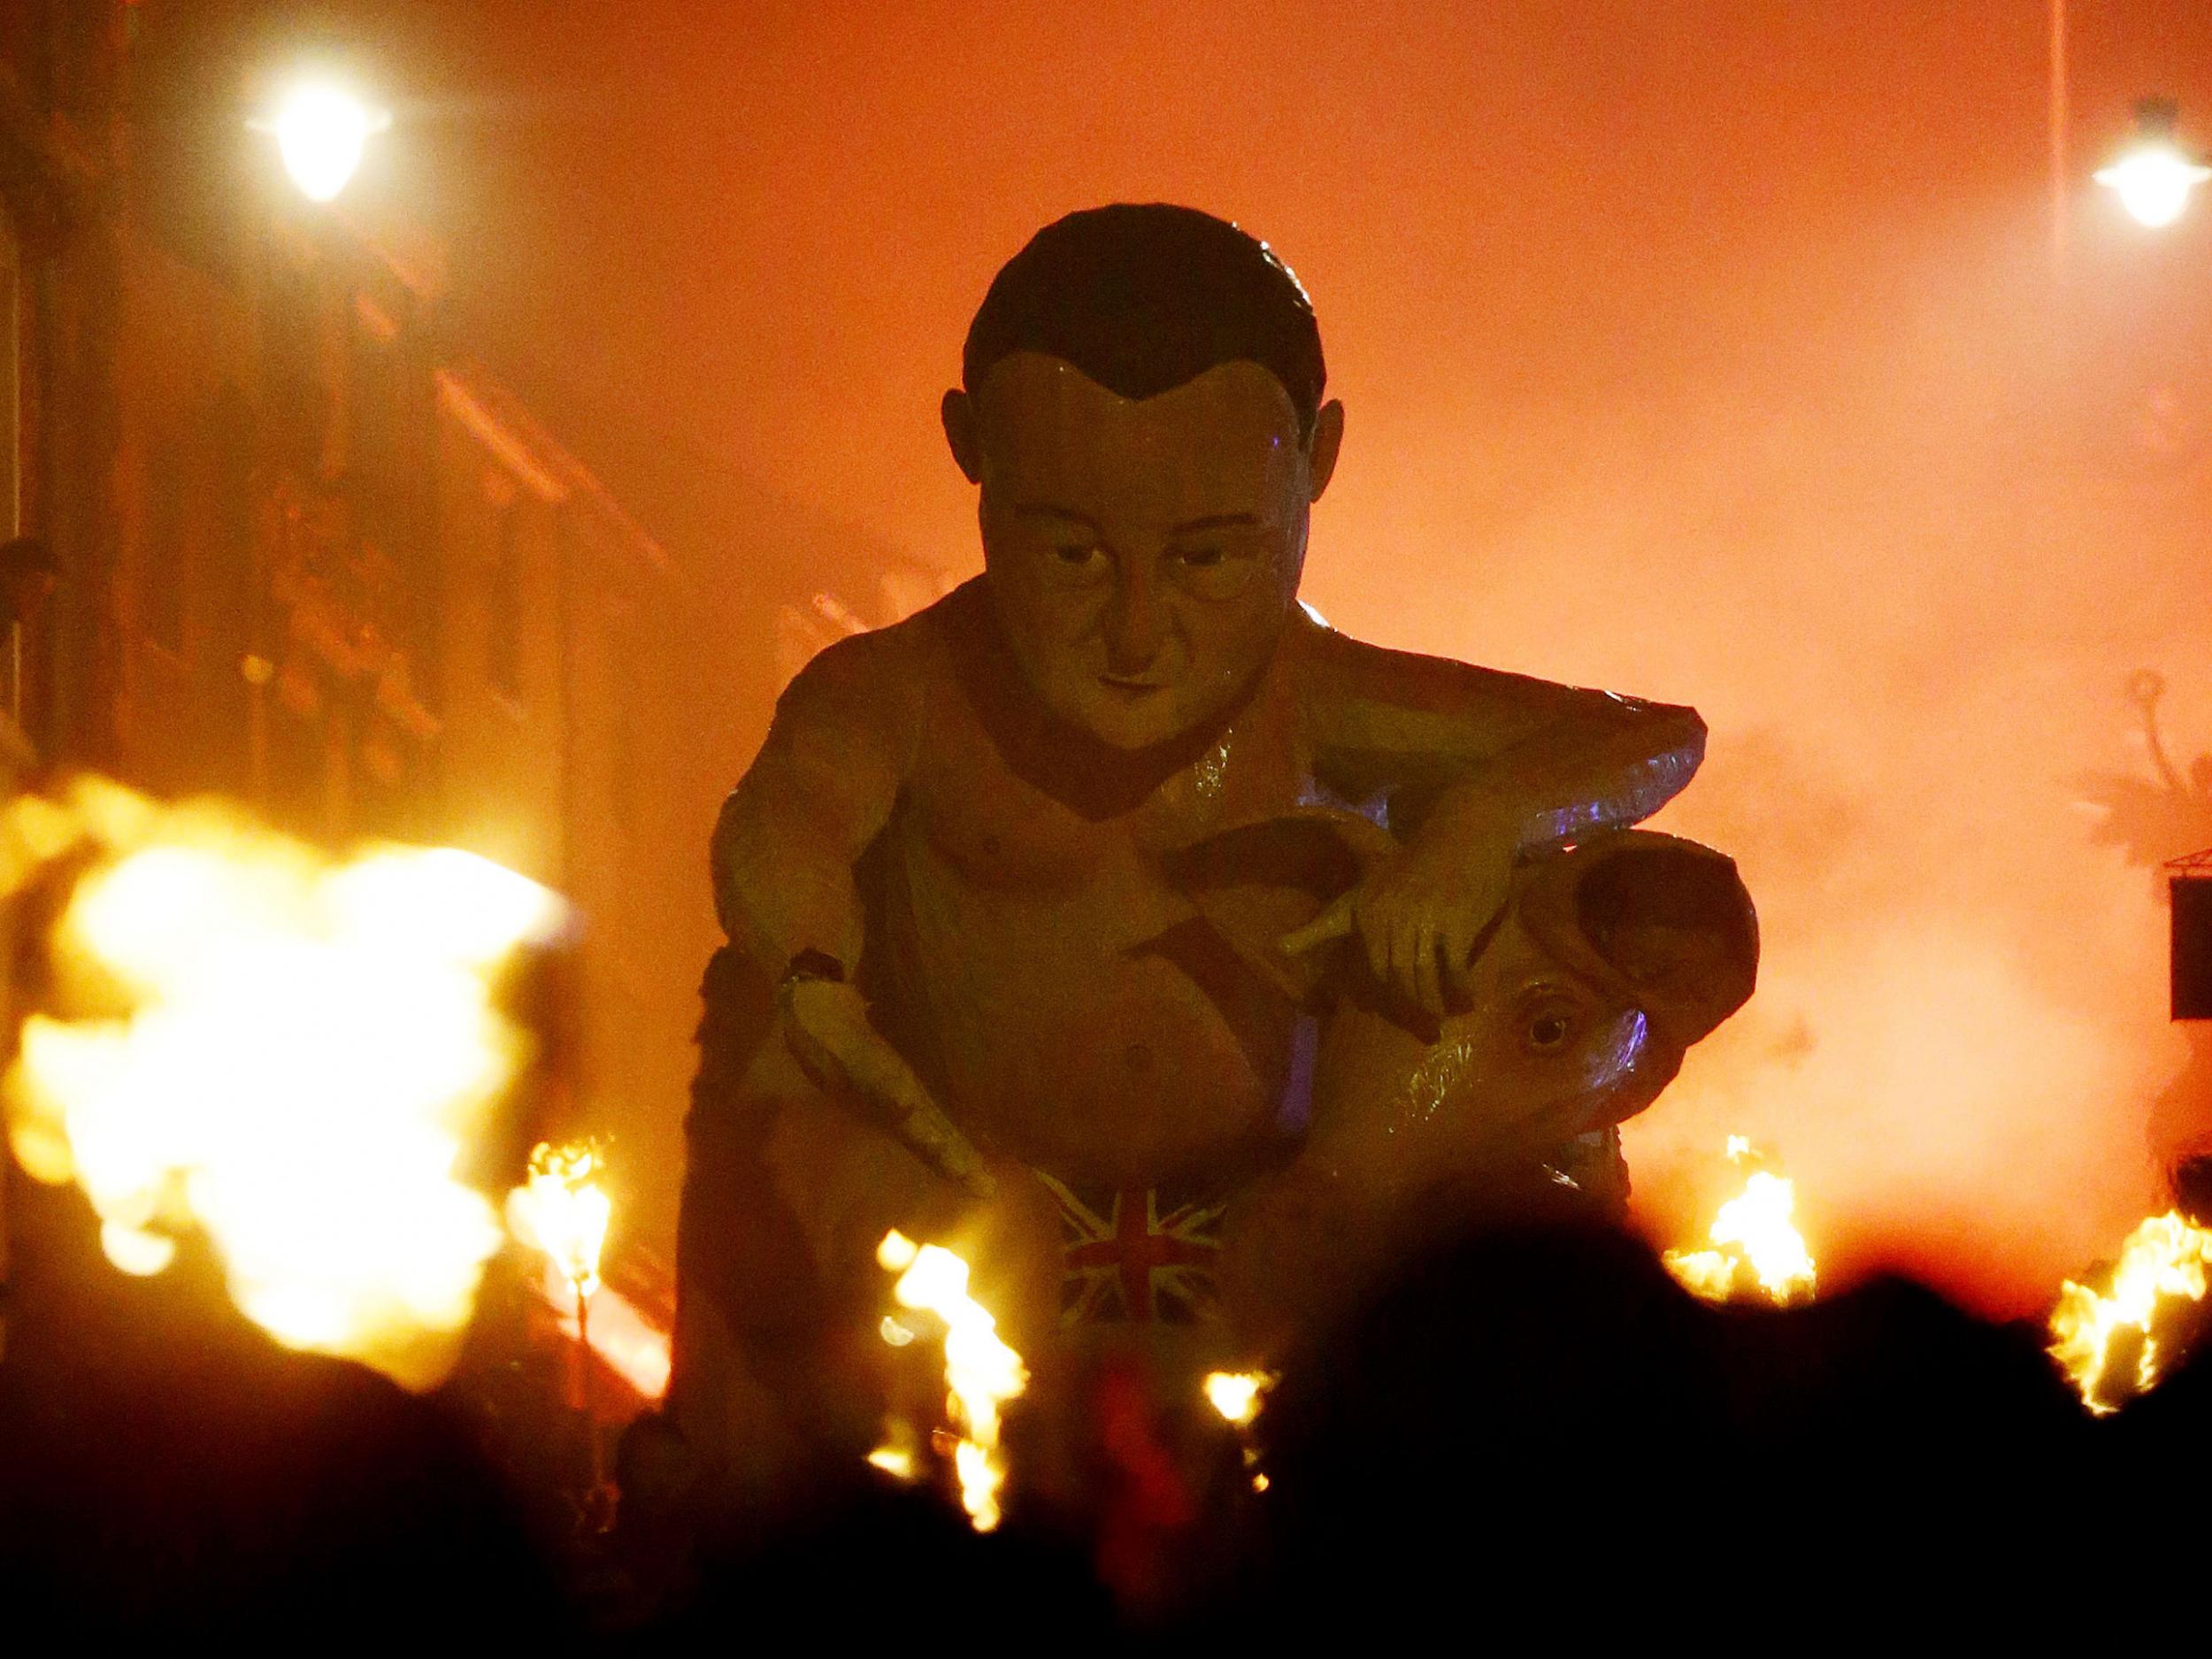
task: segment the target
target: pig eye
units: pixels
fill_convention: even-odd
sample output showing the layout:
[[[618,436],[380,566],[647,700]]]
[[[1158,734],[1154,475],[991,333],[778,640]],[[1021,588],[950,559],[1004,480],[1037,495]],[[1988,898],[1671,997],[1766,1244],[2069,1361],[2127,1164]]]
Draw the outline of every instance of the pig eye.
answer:
[[[1566,1045],[1573,1031],[1572,1010],[1558,1004],[1540,1005],[1530,1012],[1524,1027],[1523,1045],[1530,1053],[1540,1055],[1556,1052]]]

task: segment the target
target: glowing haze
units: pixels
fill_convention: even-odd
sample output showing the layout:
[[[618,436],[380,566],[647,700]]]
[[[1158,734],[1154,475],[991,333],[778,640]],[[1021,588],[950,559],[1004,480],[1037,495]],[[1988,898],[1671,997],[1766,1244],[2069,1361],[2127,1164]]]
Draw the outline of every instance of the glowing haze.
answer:
[[[1306,595],[1340,627],[1379,641],[1697,703],[1715,731],[1708,770],[1668,823],[1738,855],[1765,924],[1763,989],[1630,1137],[1640,1200],[1670,1242],[1703,1232],[1669,1171],[1740,1131],[1786,1162],[1828,1285],[1901,1258],[1993,1306],[2034,1305],[2162,1202],[2153,1156],[2203,1124],[2165,1093],[2187,1052],[2163,1017],[2163,918],[2148,876],[2092,839],[2076,777],[2137,767],[2124,676],[2162,666],[2181,760],[2212,746],[2205,526],[2212,524],[2212,212],[2147,233],[2089,177],[2130,135],[2137,96],[2177,98],[2185,142],[2212,142],[2212,10],[2186,0],[2110,0],[2074,13],[2070,289],[2051,280],[2042,4],[1802,5],[1193,4],[562,7],[490,0],[481,6],[373,8],[391,51],[378,84],[421,93],[380,148],[387,189],[451,237],[457,293],[622,488],[626,453],[681,445],[712,464],[677,507],[722,513],[764,550],[712,590],[813,581],[823,556],[797,518],[840,525],[855,560],[814,580],[872,616],[871,549],[960,572],[975,567],[973,508],[935,429],[969,314],[995,267],[1047,219],[1105,199],[1180,199],[1237,218],[1279,245],[1312,288],[1349,427],[1336,482],[1317,511]],[[733,687],[758,726],[774,687]]]

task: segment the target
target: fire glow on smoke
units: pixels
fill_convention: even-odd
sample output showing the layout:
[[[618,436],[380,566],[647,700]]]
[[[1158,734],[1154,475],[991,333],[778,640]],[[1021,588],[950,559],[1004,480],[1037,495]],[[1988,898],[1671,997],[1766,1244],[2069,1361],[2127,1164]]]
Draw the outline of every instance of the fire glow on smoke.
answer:
[[[1722,1204],[1709,1231],[1709,1248],[1664,1251],[1662,1261],[1677,1279],[1693,1293],[1711,1302],[1758,1298],[1782,1306],[1809,1298],[1817,1287],[1817,1268],[1793,1219],[1795,1195],[1793,1182],[1759,1165],[1764,1162],[1744,1136],[1729,1136],[1725,1153],[1731,1165],[1752,1167],[1741,1193]]]
[[[27,1018],[5,1094],[10,1144],[35,1179],[81,1186],[100,1217],[104,1252],[123,1271],[154,1274],[169,1264],[181,1231],[204,1229],[241,1311],[288,1347],[359,1359],[411,1387],[434,1386],[449,1368],[500,1231],[491,1203],[455,1172],[526,1054],[528,1040],[494,1004],[496,979],[518,948],[549,935],[562,916],[557,896],[519,875],[460,850],[380,847],[343,860],[263,828],[219,803],[160,804],[110,782],[85,779],[59,801],[22,796],[0,813],[0,890],[14,893],[65,855],[86,863],[50,941],[62,1009]]]

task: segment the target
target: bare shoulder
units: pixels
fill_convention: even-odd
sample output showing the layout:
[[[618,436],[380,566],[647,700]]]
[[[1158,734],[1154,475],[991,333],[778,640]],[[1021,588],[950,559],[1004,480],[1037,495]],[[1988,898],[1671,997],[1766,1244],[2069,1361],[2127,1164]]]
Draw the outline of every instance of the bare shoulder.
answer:
[[[955,611],[963,590],[957,590],[899,622],[841,638],[821,649],[794,677],[778,701],[779,724],[863,726],[889,736],[910,737],[929,699],[929,688],[947,672],[943,637],[949,607]]]
[[[1494,672],[1468,663],[1379,645],[1351,636],[1324,622],[1301,604],[1294,611],[1286,635],[1304,684],[1314,692],[1367,695],[1490,678]]]
[[[1374,645],[1348,637],[1302,614],[1293,620],[1291,638],[1302,716],[1317,766],[1354,799],[1406,782],[1426,770],[1440,778],[1454,767],[1493,763],[1509,751],[1520,755],[1522,767],[1558,772],[1566,781],[1556,787],[1540,778],[1528,785],[1533,795],[1617,791],[1625,780],[1636,780],[1637,815],[1647,813],[1686,784],[1701,760],[1706,730],[1695,710]]]
[[[1638,701],[1451,658],[1386,647],[1352,637],[1318,621],[1301,608],[1293,617],[1288,637],[1302,697],[1310,710],[1325,718],[1332,711],[1385,706],[1411,712],[1465,715],[1493,712],[1504,718],[1518,710],[1582,703],[1593,711],[1635,704]]]

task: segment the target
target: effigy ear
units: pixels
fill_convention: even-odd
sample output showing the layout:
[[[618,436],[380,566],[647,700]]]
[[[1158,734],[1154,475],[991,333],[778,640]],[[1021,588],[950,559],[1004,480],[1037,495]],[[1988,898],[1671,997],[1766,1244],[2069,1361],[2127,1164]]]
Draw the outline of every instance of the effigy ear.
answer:
[[[1655,1039],[1679,1052],[1702,1039],[1747,1001],[1755,987],[1760,946],[1755,910],[1732,860],[1709,848],[1673,835],[1630,829],[1609,833],[1538,857],[1524,869],[1514,901],[1519,918],[1532,936],[1567,967],[1643,1010]]]
[[[1283,935],[1304,926],[1356,886],[1367,869],[1398,845],[1390,833],[1366,818],[1339,809],[1316,805],[1235,826],[1162,856],[1164,874],[1245,964],[1290,1001],[1302,1006],[1316,1002],[1334,952],[1318,949],[1292,957],[1277,948]]]

